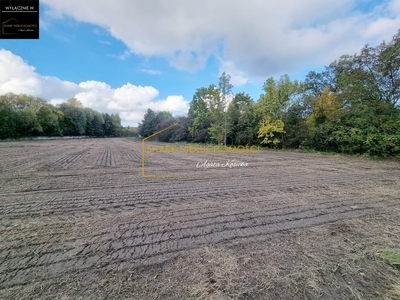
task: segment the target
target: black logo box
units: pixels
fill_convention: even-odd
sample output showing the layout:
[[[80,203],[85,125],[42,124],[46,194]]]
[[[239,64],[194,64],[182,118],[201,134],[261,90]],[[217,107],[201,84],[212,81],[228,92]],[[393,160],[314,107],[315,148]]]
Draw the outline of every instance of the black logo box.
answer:
[[[0,39],[39,39],[39,0],[0,0],[0,24],[1,26]]]

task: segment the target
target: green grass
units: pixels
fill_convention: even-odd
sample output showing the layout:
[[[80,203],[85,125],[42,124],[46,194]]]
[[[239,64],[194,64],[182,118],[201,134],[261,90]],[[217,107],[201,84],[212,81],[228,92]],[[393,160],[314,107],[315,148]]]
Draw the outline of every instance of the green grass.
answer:
[[[385,249],[381,250],[377,250],[376,255],[382,259],[387,263],[400,270],[400,250],[396,249]],[[392,287],[390,291],[385,295],[384,300],[400,300],[400,285],[392,285]]]
[[[383,300],[400,300],[400,285],[393,285],[391,290],[383,297]]]
[[[380,250],[376,252],[377,256],[381,258],[386,262],[391,265],[400,269],[400,250],[394,249],[383,249],[385,250]]]

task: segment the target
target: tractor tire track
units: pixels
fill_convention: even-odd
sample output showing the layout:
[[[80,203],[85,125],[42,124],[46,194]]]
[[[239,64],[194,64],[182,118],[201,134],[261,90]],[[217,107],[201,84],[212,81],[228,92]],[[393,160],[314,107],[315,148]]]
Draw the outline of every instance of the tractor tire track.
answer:
[[[96,166],[115,167],[116,167],[116,164],[114,155],[110,147],[104,147],[101,151],[96,161]]]
[[[5,214],[11,219],[15,219],[22,218],[27,215],[31,217],[37,217],[52,216],[64,214],[69,214],[76,217],[83,216],[87,216],[81,212],[104,213],[117,210],[134,210],[140,208],[165,207],[173,205],[188,204],[194,204],[199,201],[199,197],[203,197],[209,201],[218,201],[223,198],[235,199],[251,193],[253,197],[264,195],[272,190],[297,187],[317,187],[323,185],[328,182],[331,184],[336,183],[338,184],[343,183],[347,184],[359,181],[377,181],[384,180],[381,175],[370,174],[365,175],[353,176],[322,177],[311,179],[289,179],[277,181],[273,181],[248,184],[244,183],[231,184],[222,186],[214,186],[211,188],[197,187],[173,189],[156,187],[152,190],[142,188],[132,191],[92,196],[82,196],[54,198],[49,200],[26,201],[22,203],[0,203],[0,215]],[[391,178],[391,173],[386,175]]]
[[[80,159],[81,159],[83,155],[89,151],[89,149],[85,149],[80,151],[79,151],[65,156],[55,161],[54,164],[55,165],[61,168],[66,169],[67,169],[75,163]]]
[[[50,269],[50,277],[56,277],[62,273],[77,272],[132,260],[145,260],[158,255],[173,253],[207,245],[229,241],[240,238],[272,234],[300,228],[325,224],[347,218],[356,218],[383,213],[382,201],[374,203],[363,202],[346,204],[340,203],[305,209],[290,209],[284,208],[270,212],[254,212],[243,214],[241,218],[233,214],[221,215],[212,218],[200,219],[196,221],[189,220],[176,225],[170,223],[152,228],[142,227],[125,231],[123,236],[115,237],[103,235],[76,240],[73,245],[65,243],[43,251],[30,249],[16,255],[7,255],[0,266],[0,288],[8,288],[13,286],[26,284],[32,281],[32,275]],[[399,198],[384,201],[386,207],[400,206]]]
[[[162,221],[157,218],[139,222],[129,222],[112,227],[108,230],[103,230],[93,235],[93,239],[101,239],[105,241],[104,237],[111,236],[118,238],[126,237],[126,232],[133,231],[141,231],[148,235],[163,231],[172,231],[178,227],[181,229],[194,229],[213,224],[218,224],[231,223],[236,221],[251,220],[255,224],[259,218],[263,218],[267,216],[280,216],[290,214],[298,214],[316,210],[341,208],[346,206],[355,209],[363,206],[367,202],[374,199],[365,199],[361,202],[355,198],[350,199],[334,199],[318,202],[312,207],[305,207],[304,205],[288,206],[283,209],[279,207],[272,209],[266,209],[261,212],[257,211],[247,210],[228,212],[223,209],[213,212],[206,211],[201,213],[197,207],[191,210],[184,210],[174,213],[172,219],[180,221]],[[69,242],[74,243],[77,239],[69,239],[63,236],[65,233],[61,230],[47,229],[48,233],[45,241],[39,242],[37,237],[31,237],[33,232],[37,231],[37,229],[19,231],[9,234],[10,238],[2,238],[5,243],[13,241],[18,242],[18,246],[13,248],[6,248],[0,247],[0,251],[4,251],[12,249],[22,249],[22,251],[31,252],[43,244],[61,242]],[[394,197],[374,201],[374,206],[390,205],[397,204],[400,198]],[[29,236],[24,238],[18,238],[18,235]],[[18,250],[19,255],[24,253]],[[185,224],[190,223],[190,225]]]
[[[175,179],[142,178],[139,166],[141,159],[141,141],[117,138],[61,141],[46,143],[16,143],[0,149],[0,155],[12,172],[0,173],[0,293],[15,290],[14,294],[52,278],[57,286],[62,276],[76,280],[76,275],[90,276],[96,271],[134,270],[143,266],[152,266],[191,249],[239,240],[245,244],[251,236],[268,236],[349,219],[387,214],[395,220],[400,210],[399,186],[400,170],[398,163],[299,153],[286,153],[269,151],[247,156],[241,161],[249,161],[249,168],[196,170],[196,162],[204,160],[204,155],[192,153],[180,160],[174,154],[160,153],[162,160],[146,157],[146,173],[163,172],[194,173],[195,177]],[[211,159],[224,161],[232,156],[216,152]]]

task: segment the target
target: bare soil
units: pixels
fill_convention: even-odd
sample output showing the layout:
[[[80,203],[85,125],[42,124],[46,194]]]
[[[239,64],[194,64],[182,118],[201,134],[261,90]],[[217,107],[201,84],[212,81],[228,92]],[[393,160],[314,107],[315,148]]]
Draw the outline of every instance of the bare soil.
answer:
[[[400,270],[389,266],[375,255],[378,249],[400,248],[400,162],[373,160],[335,155],[274,151],[262,151],[254,153],[153,153],[145,156],[145,173],[156,175],[180,175],[178,178],[142,178],[141,141],[134,139],[115,138],[111,139],[92,139],[12,142],[0,143],[0,299],[383,299],[393,284],[400,284]],[[233,159],[249,164],[241,167],[197,167],[198,162],[222,162]]]

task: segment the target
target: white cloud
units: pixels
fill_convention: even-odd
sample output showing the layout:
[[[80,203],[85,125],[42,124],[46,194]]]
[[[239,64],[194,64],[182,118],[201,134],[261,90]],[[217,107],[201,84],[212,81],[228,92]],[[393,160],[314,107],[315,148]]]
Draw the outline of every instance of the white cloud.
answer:
[[[116,3],[106,0],[88,0],[84,1],[72,0],[41,0],[50,8],[51,14],[57,17],[61,15],[70,16],[79,21],[92,23],[108,30],[113,37],[124,42],[132,53],[143,56],[162,56],[169,60],[170,64],[180,70],[195,71],[203,67],[211,55],[215,55],[223,62],[228,61],[237,74],[231,78],[241,84],[249,78],[254,79],[290,73],[296,69],[307,65],[328,64],[343,54],[354,54],[366,43],[374,45],[385,39],[390,39],[396,32],[400,23],[400,0],[386,1],[379,5],[375,3],[375,9],[368,11],[364,8],[365,1],[341,0],[327,2],[319,0],[246,1],[238,0],[204,0],[200,3],[184,0],[154,0],[150,2],[139,0],[120,0]]]
[[[124,125],[131,125],[135,126],[143,119],[144,113],[142,112],[122,112],[119,114],[124,123],[127,123]]]
[[[207,51],[202,51],[199,53],[197,53],[193,51],[176,51],[173,55],[169,56],[170,64],[172,66],[179,70],[183,70],[187,71],[194,72],[198,70],[203,67],[210,53],[206,52]]]
[[[172,95],[174,96],[169,96],[164,100],[162,101],[152,102],[150,108],[157,111],[157,110],[162,111],[168,111],[173,112],[174,115],[178,115],[186,113],[188,109],[188,102],[184,100],[183,96],[179,95]]]
[[[99,43],[107,45],[111,45],[111,42],[110,42],[106,40],[100,40]]]
[[[376,15],[383,15],[379,18],[374,18],[367,26],[365,30],[365,34],[367,37],[369,36],[381,38],[386,40],[391,38],[395,34],[399,28],[400,20],[400,0],[391,0],[387,6],[379,6],[374,10],[377,11]]]
[[[50,25],[47,20],[46,20],[42,18],[39,19],[40,29],[42,30],[46,30],[48,29]]]
[[[9,51],[0,48],[0,94],[3,94],[11,92],[16,93],[24,93],[48,99],[57,98],[68,98],[72,94],[77,93],[81,90],[80,87],[73,83],[68,81],[62,81],[57,78],[48,76],[41,76],[35,72],[35,68],[31,66],[20,57],[15,55]]]
[[[234,63],[231,61],[222,61],[219,73],[221,74],[224,72],[229,75],[231,76],[230,81],[231,84],[236,87],[239,87],[245,84],[250,80],[246,77],[242,71],[238,70]]]
[[[151,75],[160,75],[161,73],[161,71],[149,69],[142,69],[141,71],[144,73]]]
[[[35,68],[29,64],[20,57],[4,49],[0,49],[0,94],[5,94],[10,92],[18,94],[23,93],[37,97],[41,97],[47,100],[54,105],[60,104],[73,97],[77,98],[85,107],[89,107],[101,112],[119,113],[124,125],[137,125],[142,119],[148,108],[155,110],[165,110],[169,111],[175,115],[187,113],[188,108],[188,102],[181,96],[169,96],[165,99],[156,99],[160,92],[152,86],[138,86],[128,83],[115,89],[106,83],[95,81],[87,81],[76,84],[72,82],[61,80],[55,77],[43,76],[35,72]]]
[[[50,100],[49,103],[55,106],[61,104],[65,102],[65,100],[63,99],[58,98],[54,98]]]
[[[127,58],[131,56],[132,53],[128,50],[126,50],[121,54],[110,54],[109,56],[122,60],[126,60]]]

